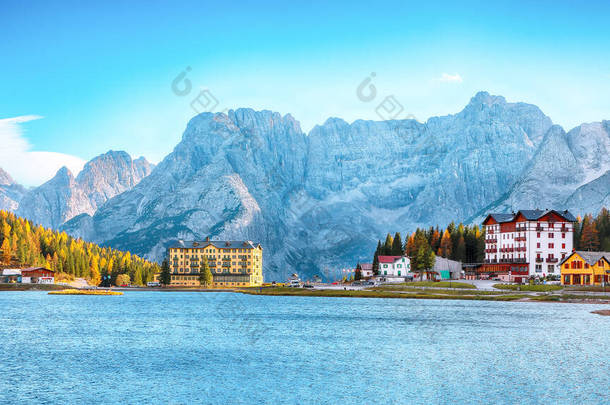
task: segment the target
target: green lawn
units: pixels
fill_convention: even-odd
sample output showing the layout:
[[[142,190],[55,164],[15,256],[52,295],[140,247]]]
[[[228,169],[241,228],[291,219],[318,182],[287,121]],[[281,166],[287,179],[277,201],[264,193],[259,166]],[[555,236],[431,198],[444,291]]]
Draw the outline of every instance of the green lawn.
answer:
[[[449,288],[472,289],[476,289],[476,287],[472,284],[462,282],[446,281],[441,281],[437,282],[431,281],[418,281],[414,282],[411,282],[403,284],[409,286],[426,287]]]
[[[551,291],[557,291],[563,288],[561,285],[525,285],[503,284],[494,284],[493,287],[499,289],[505,290],[520,291],[546,292]]]
[[[239,290],[241,293],[253,295],[292,296],[339,297],[380,298],[417,299],[445,299],[468,300],[478,300],[511,301],[527,297],[525,295],[513,294],[504,294],[494,295],[480,294],[474,290],[469,296],[463,291],[456,292],[451,290],[429,290],[427,291],[417,290],[413,293],[402,293],[398,291],[384,290],[313,290],[298,288],[289,288],[275,287],[277,288],[249,289]],[[445,291],[447,291],[447,294],[441,294]]]
[[[565,286],[564,290],[567,292],[570,291],[579,291],[598,292],[609,292],[610,294],[610,286],[603,287],[601,286],[588,286],[584,285],[582,286]]]

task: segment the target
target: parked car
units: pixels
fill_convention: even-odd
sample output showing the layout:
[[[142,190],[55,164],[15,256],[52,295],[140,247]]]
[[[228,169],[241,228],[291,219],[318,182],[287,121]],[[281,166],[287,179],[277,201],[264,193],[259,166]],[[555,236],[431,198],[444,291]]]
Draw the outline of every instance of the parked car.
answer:
[[[155,281],[151,282],[148,282],[147,285],[149,287],[160,287],[160,283]]]

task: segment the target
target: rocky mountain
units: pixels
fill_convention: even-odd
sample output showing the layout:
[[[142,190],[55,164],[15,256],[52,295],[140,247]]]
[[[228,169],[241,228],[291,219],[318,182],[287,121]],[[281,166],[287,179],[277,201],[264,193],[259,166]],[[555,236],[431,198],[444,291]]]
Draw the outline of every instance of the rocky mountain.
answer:
[[[579,125],[567,133],[560,126],[553,126],[546,134],[539,149],[519,179],[501,199],[479,213],[478,218],[485,216],[485,212],[492,210],[499,212],[519,209],[519,207],[569,209],[578,213],[597,212],[601,207],[609,205],[610,182],[608,172],[610,168],[610,121]]]
[[[293,270],[310,275],[332,268],[350,266],[358,260],[368,260],[378,238],[386,233],[477,217],[485,208],[531,208],[542,205],[541,194],[549,206],[587,200],[587,208],[599,207],[607,197],[608,176],[602,176],[608,169],[608,122],[583,125],[566,134],[535,106],[523,103],[508,103],[504,98],[481,92],[458,114],[431,118],[425,124],[412,120],[347,122],[334,117],[305,135],[294,118],[267,111],[240,109],[224,114],[201,114],[190,121],[179,144],[150,175],[133,188],[107,201],[93,214],[80,215],[62,227],[73,235],[128,250],[160,261],[169,242],[178,239],[204,238],[250,239],[262,242],[265,249],[265,270],[268,278],[281,279]],[[568,207],[577,212],[585,208],[585,203]]]
[[[26,193],[26,189],[14,181],[10,175],[1,168],[0,169],[0,210],[12,211],[16,210],[21,200]]]
[[[48,227],[57,228],[70,219],[84,213],[93,215],[101,205],[111,198],[132,188],[152,171],[153,166],[143,158],[133,160],[127,153],[111,151],[93,159],[86,164],[76,178],[66,167],[59,170],[51,180],[25,194],[21,200],[16,210],[17,214]]]

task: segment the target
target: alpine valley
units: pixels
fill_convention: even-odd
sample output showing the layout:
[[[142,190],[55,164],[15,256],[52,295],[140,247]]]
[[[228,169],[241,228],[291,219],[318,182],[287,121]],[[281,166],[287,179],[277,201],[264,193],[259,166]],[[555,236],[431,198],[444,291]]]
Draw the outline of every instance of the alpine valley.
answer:
[[[305,134],[293,116],[241,108],[224,113],[203,113],[189,121],[180,144],[155,167],[142,158],[133,161],[125,152],[110,152],[89,162],[76,178],[64,167],[51,181],[27,191],[0,169],[0,208],[10,210],[39,223],[90,241],[129,251],[157,261],[163,258],[167,245],[178,239],[248,239],[262,243],[266,279],[281,280],[294,270],[304,275],[323,274],[326,268],[353,266],[358,259],[369,261],[378,239],[388,232],[405,231],[453,221],[478,222],[487,212],[534,208],[570,209],[575,214],[598,211],[602,206],[610,206],[610,121],[585,124],[566,132],[534,105],[522,103],[508,103],[504,98],[479,92],[459,114],[430,118],[425,124],[414,120],[368,121],[359,120],[350,124],[334,117]]]

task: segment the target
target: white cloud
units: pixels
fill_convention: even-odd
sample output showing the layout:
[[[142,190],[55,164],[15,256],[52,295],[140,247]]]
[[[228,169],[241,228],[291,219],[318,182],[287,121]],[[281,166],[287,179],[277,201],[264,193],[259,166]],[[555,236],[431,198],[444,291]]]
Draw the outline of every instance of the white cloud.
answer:
[[[26,186],[37,186],[52,178],[61,167],[67,166],[75,176],[81,171],[85,163],[84,159],[74,156],[55,152],[33,151],[29,143],[23,136],[21,124],[43,118],[35,115],[27,115],[12,118],[0,119],[0,166],[14,178],[16,182]]]
[[[442,73],[441,77],[438,79],[440,82],[453,83],[462,83],[463,81],[462,77],[457,73],[454,74]]]

